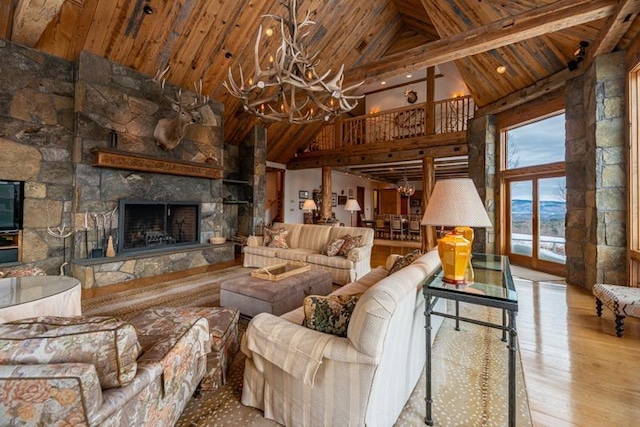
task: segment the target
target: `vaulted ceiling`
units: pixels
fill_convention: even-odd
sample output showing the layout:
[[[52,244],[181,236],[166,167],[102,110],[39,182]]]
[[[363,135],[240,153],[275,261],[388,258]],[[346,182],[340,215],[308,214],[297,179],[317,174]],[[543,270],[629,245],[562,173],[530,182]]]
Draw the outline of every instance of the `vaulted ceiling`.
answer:
[[[336,70],[344,63],[346,84],[363,80],[371,82],[453,60],[481,111],[499,111],[560,87],[577,72],[568,70],[567,65],[581,41],[588,41],[587,62],[596,54],[628,48],[635,40],[640,29],[637,15],[640,10],[640,0],[298,0],[299,19],[309,10],[316,25],[310,28],[309,49],[319,52],[320,70]],[[4,0],[0,5],[0,36],[73,61],[83,49],[152,76],[168,65],[172,68],[167,78],[173,84],[189,88],[193,82],[202,79],[204,91],[225,105],[224,130],[226,143],[237,144],[258,120],[243,112],[239,102],[222,87],[230,67],[237,71],[239,65],[248,75],[253,69],[255,36],[265,14],[285,15],[285,7],[280,0]],[[307,144],[321,125],[293,125],[268,123],[268,160],[283,163],[290,161],[298,150]],[[495,69],[501,64],[507,71],[499,76]],[[269,52],[260,50],[265,62]]]

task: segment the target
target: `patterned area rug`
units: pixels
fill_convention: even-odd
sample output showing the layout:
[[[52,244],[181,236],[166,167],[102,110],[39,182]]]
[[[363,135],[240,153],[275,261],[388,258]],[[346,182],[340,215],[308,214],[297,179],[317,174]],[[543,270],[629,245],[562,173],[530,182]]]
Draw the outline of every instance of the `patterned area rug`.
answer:
[[[433,371],[433,384],[432,395],[434,402],[432,407],[435,426],[486,427],[508,425],[507,393],[508,353],[505,343],[501,341],[501,331],[467,323],[460,323],[460,331],[454,331],[455,322],[447,318],[436,336],[432,353]],[[267,427],[280,425],[264,418],[261,411],[240,404],[245,356],[239,351],[232,364],[226,384],[216,391],[205,391],[200,398],[190,400],[176,426],[180,427],[229,426],[241,426]],[[395,424],[396,427],[412,427],[425,425],[426,372],[423,370],[419,381]],[[532,424],[520,358],[518,350],[516,379],[517,391],[517,427],[528,427]],[[461,304],[461,314],[494,323],[501,321],[501,311]],[[246,320],[242,319],[241,326],[246,326]]]
[[[461,331],[454,331],[454,320],[446,319],[436,336],[433,349],[433,413],[436,426],[473,426],[486,427],[507,425],[507,362],[508,352],[500,331],[472,324],[460,322]],[[235,266],[223,270],[193,276],[85,300],[82,302],[84,315],[111,315],[127,320],[146,308],[165,306],[219,306],[220,281],[252,270],[239,266]],[[261,411],[240,404],[245,356],[239,351],[234,358],[224,386],[214,391],[203,391],[201,396],[190,400],[176,425],[181,427],[212,426],[278,426],[275,422],[265,419]],[[425,371],[422,375],[396,423],[398,427],[424,425],[425,410]],[[518,350],[517,357],[517,426],[527,427],[532,425],[521,364]],[[461,315],[495,323],[501,321],[501,311],[461,303]],[[239,331],[243,334],[248,319],[240,318]]]
[[[112,316],[127,320],[133,317],[140,312],[148,308],[159,307],[194,306],[212,307],[219,306],[221,281],[246,273],[254,269],[247,268],[240,266],[234,266],[222,270],[194,275],[185,278],[173,280],[88,299],[82,301],[82,315],[101,315]]]

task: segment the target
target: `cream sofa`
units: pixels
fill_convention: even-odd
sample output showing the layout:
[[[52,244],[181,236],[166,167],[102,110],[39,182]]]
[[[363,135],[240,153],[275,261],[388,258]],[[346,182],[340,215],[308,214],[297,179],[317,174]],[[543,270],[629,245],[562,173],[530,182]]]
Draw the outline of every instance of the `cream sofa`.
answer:
[[[242,403],[263,410],[266,417],[287,426],[392,426],[396,421],[418,380],[425,363],[425,303],[420,283],[441,265],[436,251],[430,251],[399,271],[387,276],[387,269],[392,264],[393,256],[387,261],[387,267],[377,267],[359,280],[337,289],[333,294],[354,294],[364,292],[357,303],[348,326],[347,338],[322,333],[302,326],[304,315],[302,307],[278,317],[263,312],[253,318],[242,341],[242,350],[246,355]],[[432,320],[432,337],[442,323],[442,318],[435,316]],[[438,303],[438,311],[444,311],[444,300]]]
[[[141,315],[127,322],[110,317],[43,317],[20,320],[0,325],[0,424],[26,426],[56,425],[62,422],[66,425],[83,426],[173,426],[206,372],[207,356],[211,348],[208,320],[198,315],[190,315],[191,311],[176,309],[174,315],[156,319]]]
[[[371,270],[370,265],[371,251],[373,246],[374,230],[370,228],[358,227],[347,227],[320,225],[275,223],[271,228],[275,230],[280,229],[288,230],[287,243],[288,249],[274,248],[263,246],[263,236],[250,236],[247,241],[247,245],[243,248],[244,256],[243,267],[265,267],[288,261],[298,261],[305,262],[315,268],[321,268],[331,273],[333,283],[343,285],[362,277]],[[347,257],[341,256],[328,256],[321,253],[329,242],[347,234],[354,236],[362,236],[361,246],[350,251]]]

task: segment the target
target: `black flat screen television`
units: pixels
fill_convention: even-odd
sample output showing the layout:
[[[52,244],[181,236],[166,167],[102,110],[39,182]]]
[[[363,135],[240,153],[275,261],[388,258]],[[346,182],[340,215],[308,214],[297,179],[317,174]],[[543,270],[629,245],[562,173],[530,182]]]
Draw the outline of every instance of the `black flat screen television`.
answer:
[[[23,219],[23,203],[24,183],[16,181],[0,181],[0,231],[9,231],[22,229]]]

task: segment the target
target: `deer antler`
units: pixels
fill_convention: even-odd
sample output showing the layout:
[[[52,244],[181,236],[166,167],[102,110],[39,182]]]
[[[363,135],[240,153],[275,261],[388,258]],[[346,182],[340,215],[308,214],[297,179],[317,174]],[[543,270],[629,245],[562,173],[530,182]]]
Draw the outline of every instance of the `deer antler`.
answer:
[[[151,80],[161,88],[163,96],[170,101],[173,109],[177,111],[178,115],[173,119],[164,118],[159,120],[154,131],[154,137],[158,146],[166,150],[171,150],[178,146],[182,140],[186,127],[191,124],[196,122],[195,116],[192,112],[206,105],[210,101],[210,96],[201,94],[203,86],[201,79],[193,84],[194,88],[194,94],[191,101],[185,101],[181,88],[176,92],[174,97],[170,96],[165,93],[165,88],[166,76],[170,69],[169,65],[163,70],[158,70],[155,75]]]
[[[306,28],[316,24],[311,18],[309,10],[301,22],[296,22],[297,10],[296,0],[279,0],[288,10],[288,17],[266,14],[262,18],[271,18],[280,24],[281,43],[270,58],[270,64],[267,69],[261,68],[259,48],[262,38],[262,25],[259,27],[254,48],[254,73],[252,78],[245,82],[242,67],[239,67],[239,82],[234,79],[231,68],[228,71],[228,79],[222,84],[232,96],[241,99],[245,111],[269,121],[280,121],[287,120],[291,123],[303,123],[311,121],[327,120],[341,112],[353,110],[358,101],[349,102],[364,96],[347,95],[362,84],[361,83],[342,89],[344,65],[337,74],[330,79],[331,70],[321,74],[316,72],[318,52],[312,55],[302,41],[311,33]]]

